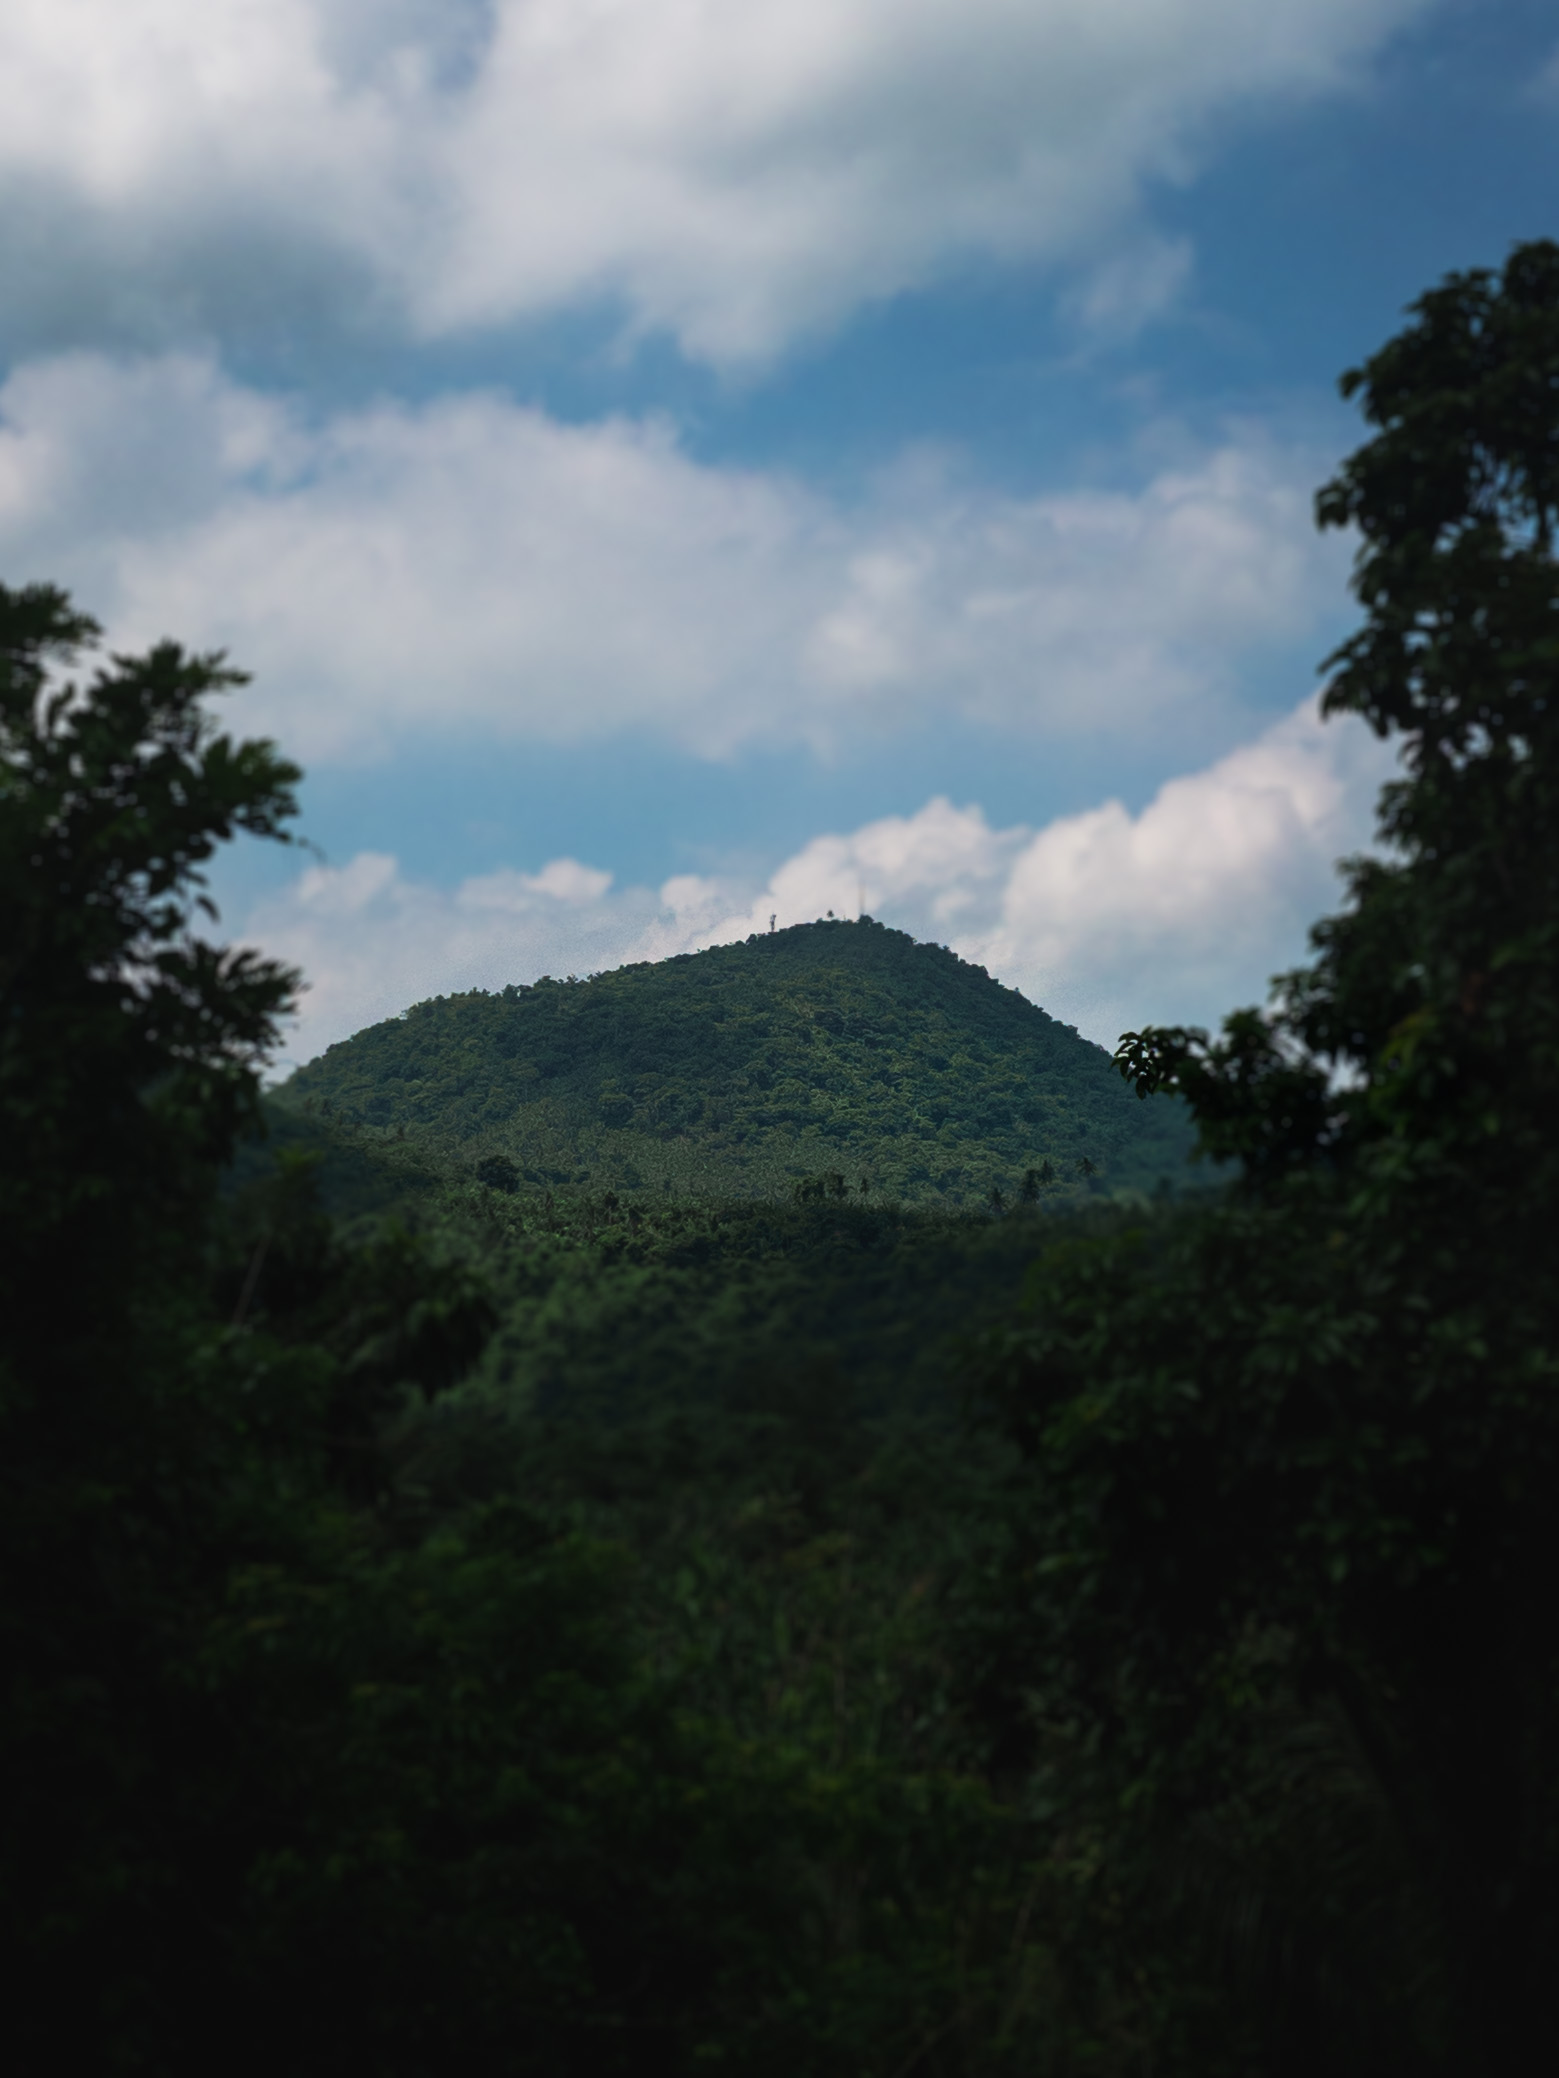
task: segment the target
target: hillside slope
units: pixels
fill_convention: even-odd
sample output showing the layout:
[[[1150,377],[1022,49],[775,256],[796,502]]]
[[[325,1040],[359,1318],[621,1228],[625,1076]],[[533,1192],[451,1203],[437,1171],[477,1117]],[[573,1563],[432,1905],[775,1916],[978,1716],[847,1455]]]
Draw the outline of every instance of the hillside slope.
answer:
[[[469,1160],[504,1155],[529,1182],[747,1196],[789,1191],[800,1179],[838,1174],[847,1189],[960,1204],[1016,1192],[1031,1169],[1049,1192],[1141,1190],[1182,1177],[1191,1135],[1180,1109],[1167,1101],[1137,1102],[1100,1048],[952,953],[865,919],[812,924],[590,978],[437,998],[332,1047],[277,1092],[280,1102],[414,1139]]]

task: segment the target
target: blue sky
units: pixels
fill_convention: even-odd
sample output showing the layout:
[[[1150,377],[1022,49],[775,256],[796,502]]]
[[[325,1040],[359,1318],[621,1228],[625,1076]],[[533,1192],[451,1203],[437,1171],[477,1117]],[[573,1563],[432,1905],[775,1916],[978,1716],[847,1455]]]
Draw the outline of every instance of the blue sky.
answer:
[[[229,926],[301,961],[311,976],[294,1057],[429,992],[602,966],[856,905],[959,947],[1103,1040],[1143,1018],[1214,1018],[1301,954],[1305,922],[1333,900],[1332,860],[1367,839],[1380,751],[1310,712],[1318,661],[1349,625],[1346,544],[1313,536],[1312,489],[1359,435],[1334,378],[1396,328],[1403,304],[1451,267],[1498,263],[1514,239],[1559,233],[1559,8],[1514,0],[910,0],[172,0],[20,0],[0,30],[0,575],[65,580],[119,639],[223,643],[256,674],[233,719],[273,733],[305,763],[309,855],[235,857],[220,884]]]

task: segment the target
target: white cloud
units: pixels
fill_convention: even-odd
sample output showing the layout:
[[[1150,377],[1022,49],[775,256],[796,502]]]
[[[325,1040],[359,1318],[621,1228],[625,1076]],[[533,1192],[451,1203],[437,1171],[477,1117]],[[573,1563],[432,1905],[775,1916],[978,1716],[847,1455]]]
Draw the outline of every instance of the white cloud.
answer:
[[[1136,334],[1143,325],[1177,302],[1192,274],[1194,257],[1189,239],[1146,235],[1124,243],[1085,273],[1066,299],[1067,309],[1084,331],[1103,337],[1125,338]]]
[[[610,895],[612,875],[570,859],[555,859],[534,877],[508,870],[469,879],[451,893],[404,878],[393,855],[363,851],[343,867],[312,866],[284,891],[258,902],[244,921],[243,936],[304,969],[308,985],[288,1052],[300,1061],[362,1026],[396,1014],[414,1001],[456,989],[501,986],[512,980],[610,967],[633,955],[630,948],[674,912],[643,889]]]
[[[540,972],[587,972],[738,939],[769,927],[865,911],[921,937],[947,943],[1105,1045],[1142,1022],[1216,1022],[1227,1009],[1264,998],[1269,976],[1303,957],[1307,924],[1338,903],[1334,861],[1370,842],[1374,801],[1391,757],[1358,722],[1320,723],[1312,700],[1259,738],[1199,773],[1170,781],[1136,817],[1114,801],[1039,829],[992,830],[980,810],[935,799],[915,814],[812,840],[756,891],[700,876],[679,876],[658,890],[610,890],[610,876],[561,859],[531,878],[507,871],[467,881],[452,893],[406,881],[389,855],[363,854],[342,869],[318,867],[251,910],[242,935],[301,965],[314,980],[290,1054],[298,1060],[426,995],[534,979]]]
[[[223,307],[293,290],[316,303],[335,295],[429,334],[500,322],[598,297],[621,301],[636,326],[669,328],[692,353],[725,362],[765,356],[869,300],[927,282],[968,254],[1064,260],[1088,242],[1130,231],[1144,180],[1186,175],[1212,118],[1256,99],[1336,91],[1425,0],[907,0],[392,0],[11,0],[0,19],[0,206],[8,281],[55,336],[154,335],[172,311],[209,324]]]
[[[1528,91],[1528,97],[1537,101],[1552,103],[1559,102],[1559,46],[1531,82]]]
[[[186,355],[126,363],[80,354],[26,365],[0,389],[0,554],[9,575],[66,581],[125,646],[172,634],[193,645],[225,645],[258,679],[239,712],[307,762],[368,758],[435,731],[581,742],[637,727],[714,758],[751,742],[830,744],[854,733],[903,728],[937,714],[1033,733],[1175,730],[1207,720],[1231,700],[1239,666],[1264,645],[1318,632],[1339,597],[1341,543],[1315,537],[1308,493],[1321,463],[1241,428],[1129,491],[1075,491],[1023,499],[965,481],[945,463],[912,458],[848,508],[782,475],[699,464],[663,422],[620,419],[571,427],[487,393],[448,397],[418,409],[388,403],[315,422]]]
[[[999,918],[968,936],[970,952],[1098,1037],[1111,1039],[1144,1021],[1215,1023],[1226,1010],[1265,998],[1269,977],[1303,957],[1308,924],[1338,904],[1335,861],[1369,845],[1378,790],[1394,769],[1393,756],[1360,722],[1321,722],[1308,701],[1294,715],[1201,773],[1171,780],[1136,818],[1115,802],[1050,824],[1023,847],[1004,883]]]

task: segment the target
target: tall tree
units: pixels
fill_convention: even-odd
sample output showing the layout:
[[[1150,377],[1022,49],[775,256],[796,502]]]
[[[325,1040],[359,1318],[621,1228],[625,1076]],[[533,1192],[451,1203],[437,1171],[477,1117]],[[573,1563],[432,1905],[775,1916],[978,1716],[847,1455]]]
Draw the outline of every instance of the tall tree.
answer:
[[[1186,1096],[1209,1153],[1241,1165],[1230,1202],[1202,1217],[1052,1254],[1038,1275],[1032,1319],[996,1353],[994,1385],[1005,1419],[1030,1449],[1044,1495],[1027,1547],[1029,1673],[1050,1710],[1092,1723],[1146,1819],[1190,1821],[1251,1792],[1255,1751],[1288,1707],[1339,1727],[1395,1859],[1398,1924],[1419,1929],[1355,1994],[1405,2065],[1513,2075],[1559,2058],[1551,1983],[1559,1952],[1559,1624],[1551,1589],[1559,1564],[1559,807],[1559,246],[1517,247],[1502,271],[1455,274],[1417,303],[1403,332],[1341,384],[1375,431],[1317,499],[1321,525],[1356,529],[1362,628],[1331,658],[1326,712],[1358,714],[1401,748],[1401,775],[1380,801],[1380,855],[1348,864],[1348,904],[1313,932],[1314,962],[1281,980],[1269,1009],[1232,1015],[1218,1038],[1179,1028],[1128,1035],[1118,1059],[1138,1089]],[[1332,1884],[1326,1969],[1334,1986],[1366,1966],[1360,1919]],[[1258,1823],[1280,1824],[1286,1775],[1269,1768]]]
[[[205,696],[242,681],[218,656],[191,656],[167,642],[139,658],[117,657],[83,688],[60,676],[100,633],[55,587],[0,588],[0,1094],[6,1128],[0,1170],[1,1273],[8,1342],[34,1338],[32,1362],[76,1363],[78,1335],[113,1336],[145,1270],[141,1249],[164,1240],[166,1221],[127,1216],[156,1199],[167,1218],[189,1217],[255,1106],[255,1072],[298,977],[251,952],[218,950],[198,935],[203,863],[237,831],[282,838],[299,773],[264,742],[235,743],[211,722]],[[65,1303],[70,1286],[92,1289],[90,1309]]]
[[[213,727],[202,701],[237,678],[220,661],[163,644],[141,657],[116,657],[81,685],[66,675],[100,631],[55,587],[0,588],[0,1617],[4,1638],[3,1762],[13,1788],[0,1838],[0,1887],[8,1952],[64,2039],[97,2001],[136,2003],[135,1929],[168,1873],[151,1815],[172,1756],[166,1670],[179,1648],[234,1460],[223,1451],[233,1431],[199,1387],[189,1330],[205,1278],[208,1216],[217,1173],[255,1104],[256,1068],[295,977],[251,953],[221,953],[198,935],[202,865],[236,829],[277,837],[292,812],[295,771],[263,743],[236,744]],[[12,2049],[26,2042],[29,1999],[9,2002]],[[57,1970],[92,1982],[64,2001]],[[124,1953],[116,1970],[103,1967],[116,1931]]]

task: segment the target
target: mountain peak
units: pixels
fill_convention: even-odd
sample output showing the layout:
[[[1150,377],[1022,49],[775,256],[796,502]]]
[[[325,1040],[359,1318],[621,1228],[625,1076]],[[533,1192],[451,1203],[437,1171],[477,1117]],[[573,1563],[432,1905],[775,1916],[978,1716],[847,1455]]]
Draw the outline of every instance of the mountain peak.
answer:
[[[609,972],[432,999],[338,1044],[292,1077],[278,1097],[368,1127],[421,1137],[474,1162],[501,1156],[530,1181],[745,1196],[787,1191],[805,1178],[837,1172],[852,1188],[956,1205],[1018,1191],[1030,1175],[1048,1191],[1143,1189],[1182,1172],[1191,1132],[1177,1105],[1136,1101],[1102,1049],[951,950],[864,918],[820,920]]]

